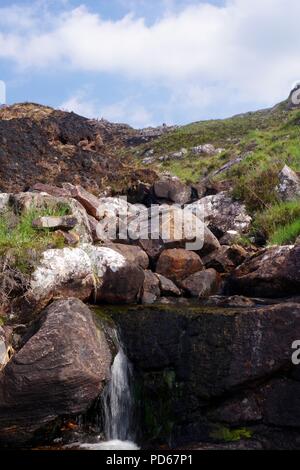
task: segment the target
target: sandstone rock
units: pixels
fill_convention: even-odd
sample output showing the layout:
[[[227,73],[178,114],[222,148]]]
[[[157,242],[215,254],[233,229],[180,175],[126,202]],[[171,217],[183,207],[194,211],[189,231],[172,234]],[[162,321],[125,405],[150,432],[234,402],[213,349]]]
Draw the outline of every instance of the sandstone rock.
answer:
[[[190,295],[194,297],[205,298],[217,293],[219,289],[220,285],[220,277],[218,273],[213,269],[209,269],[197,272],[184,279],[181,283],[181,287]]]
[[[186,209],[193,212],[198,211],[199,214],[203,213],[204,221],[217,237],[220,238],[229,230],[235,230],[240,234],[247,233],[250,228],[252,219],[247,213],[244,205],[237,201],[234,201],[225,191],[218,194],[204,197],[198,201],[187,206]]]
[[[46,216],[40,217],[32,221],[32,226],[37,229],[66,230],[70,230],[75,227],[78,223],[76,217],[67,215],[65,216],[56,217],[54,216]]]
[[[101,392],[109,376],[111,360],[111,354],[103,332],[95,324],[90,309],[78,300],[70,298],[52,303],[42,314],[33,326],[24,341],[25,343],[21,349],[4,368],[0,376],[0,442],[10,442],[14,444],[29,441],[37,431],[51,425],[57,418],[84,413],[92,404]]]
[[[177,204],[183,205],[190,201],[191,197],[191,188],[182,183],[177,177],[164,176],[158,181],[154,183],[154,193],[158,198],[163,199],[169,200]]]
[[[164,248],[164,244],[162,240],[160,239],[155,240],[147,239],[139,239],[138,242],[139,246],[145,251],[152,262],[156,261],[159,256],[163,250]]]
[[[121,304],[125,303],[127,304],[136,303],[140,298],[145,275],[143,270],[138,265],[126,263],[123,267],[119,268],[117,272],[112,271],[111,269],[107,269],[101,285],[97,290],[96,299],[97,302],[105,302],[115,304]]]
[[[297,295],[300,290],[300,245],[294,246],[271,247],[256,255],[246,261],[234,271],[232,277],[228,283],[228,294],[240,294],[252,297],[287,297],[290,295]]]
[[[143,285],[142,302],[144,304],[153,304],[157,299],[160,295],[159,280],[155,274],[151,271],[146,269],[145,273],[145,277]]]
[[[156,275],[159,281],[159,285],[160,289],[162,295],[169,296],[176,296],[176,297],[181,295],[181,291],[180,290],[171,280],[160,274],[156,273]]]
[[[176,284],[184,279],[190,275],[199,271],[203,269],[203,265],[201,259],[196,253],[182,249],[168,249],[163,251],[158,260],[156,268],[156,272],[170,279],[176,283]]]
[[[289,167],[285,165],[279,174],[279,184],[276,189],[277,192],[281,200],[286,201],[294,200],[300,197],[300,179],[298,175]]]
[[[87,191],[79,185],[75,186],[69,183],[64,183],[63,185],[64,189],[68,190],[73,198],[77,200],[84,207],[88,214],[98,219],[99,199],[95,196]]]
[[[92,238],[94,243],[101,241],[101,237],[100,239],[97,232],[97,226],[99,221],[93,217],[89,215],[88,216],[89,227],[91,232]]]

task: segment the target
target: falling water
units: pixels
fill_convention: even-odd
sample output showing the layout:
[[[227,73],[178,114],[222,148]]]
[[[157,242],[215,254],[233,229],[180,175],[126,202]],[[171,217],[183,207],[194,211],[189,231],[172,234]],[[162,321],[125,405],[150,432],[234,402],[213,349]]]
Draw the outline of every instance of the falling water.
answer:
[[[134,439],[132,426],[133,410],[133,405],[131,381],[132,377],[132,368],[127,358],[121,345],[114,361],[111,370],[111,378],[104,392],[103,397],[104,425],[105,435],[107,439],[111,440],[130,441]]]

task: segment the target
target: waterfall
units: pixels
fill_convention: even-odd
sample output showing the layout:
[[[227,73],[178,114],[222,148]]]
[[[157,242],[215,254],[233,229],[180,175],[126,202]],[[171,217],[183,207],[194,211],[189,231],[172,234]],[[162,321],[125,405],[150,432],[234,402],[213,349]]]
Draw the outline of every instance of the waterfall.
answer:
[[[132,367],[128,359],[120,342],[119,343],[119,350],[115,358],[111,368],[111,378],[104,391],[103,398],[104,428],[106,439],[110,440],[129,441],[134,441],[133,418],[133,405],[132,382]]]

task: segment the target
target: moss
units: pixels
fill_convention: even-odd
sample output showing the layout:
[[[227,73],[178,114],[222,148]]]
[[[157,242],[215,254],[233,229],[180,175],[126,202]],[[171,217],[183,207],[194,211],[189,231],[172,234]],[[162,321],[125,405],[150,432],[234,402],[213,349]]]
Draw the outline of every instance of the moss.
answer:
[[[211,432],[210,437],[215,440],[219,441],[228,442],[233,442],[238,441],[242,439],[251,439],[253,434],[251,430],[244,428],[235,429],[231,429],[226,427],[220,426],[215,430]]]

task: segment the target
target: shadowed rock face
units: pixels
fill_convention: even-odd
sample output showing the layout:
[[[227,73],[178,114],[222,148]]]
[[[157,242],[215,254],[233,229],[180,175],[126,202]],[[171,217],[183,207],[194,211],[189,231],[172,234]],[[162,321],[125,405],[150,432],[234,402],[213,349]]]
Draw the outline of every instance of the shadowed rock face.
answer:
[[[141,388],[141,417],[144,431],[149,440],[170,438],[177,442],[191,442],[197,439],[210,439],[212,431],[219,425],[233,425],[238,428],[256,425],[264,427],[274,424],[280,426],[283,434],[289,431],[284,427],[293,426],[300,431],[300,420],[297,397],[300,382],[289,377],[298,369],[291,362],[292,344],[296,338],[300,338],[300,304],[285,303],[256,308],[239,308],[233,309],[188,307],[184,306],[168,307],[155,306],[139,308],[131,308],[126,312],[114,313],[114,318],[119,325],[129,358],[133,363]],[[151,410],[151,421],[148,414]]]
[[[42,313],[40,319],[33,326],[24,339],[24,345],[6,366],[0,374],[0,442],[22,442],[27,441],[33,437],[36,431],[41,430],[59,417],[85,412],[101,392],[108,377],[111,363],[111,354],[103,332],[95,325],[92,314],[87,306],[77,299],[68,299],[55,302]]]

